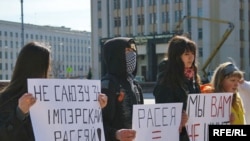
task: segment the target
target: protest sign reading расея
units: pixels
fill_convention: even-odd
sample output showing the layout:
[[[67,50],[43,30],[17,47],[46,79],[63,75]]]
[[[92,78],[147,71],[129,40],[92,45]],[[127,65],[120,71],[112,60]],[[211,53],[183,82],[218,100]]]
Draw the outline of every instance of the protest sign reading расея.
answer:
[[[163,141],[170,140],[175,141],[179,140],[179,128],[181,119],[182,107],[183,103],[163,103],[161,104],[155,104],[137,105],[133,105],[133,123],[132,128],[137,131],[136,132],[136,136],[135,141],[153,141],[151,140]]]

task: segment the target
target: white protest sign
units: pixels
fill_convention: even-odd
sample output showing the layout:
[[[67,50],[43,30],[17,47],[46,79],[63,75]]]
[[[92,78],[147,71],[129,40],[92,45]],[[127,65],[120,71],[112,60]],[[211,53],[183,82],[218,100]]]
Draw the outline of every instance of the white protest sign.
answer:
[[[249,103],[250,99],[250,81],[244,81],[244,83],[240,84],[238,88],[239,94],[242,100],[245,113],[245,116],[246,124],[250,124],[250,101]]]
[[[35,104],[31,107],[30,112],[31,119],[36,141],[84,141],[89,140],[100,141],[104,141],[104,135],[102,117],[101,109],[98,100],[98,95],[100,92],[100,80],[84,80],[62,79],[28,79],[28,91],[34,95],[37,100]]]
[[[171,141],[179,140],[179,127],[181,119],[182,107],[183,103],[165,103],[163,104],[156,104],[138,105],[134,105],[133,108],[133,121],[132,128],[137,131],[136,132],[136,137],[134,141],[150,141],[155,140],[160,141],[164,141],[168,140]]]
[[[188,122],[186,125],[186,127],[190,140],[191,141],[208,141],[208,125],[214,125],[229,124],[229,119],[231,111],[232,97],[232,93],[210,93],[208,94],[189,94],[188,96],[187,107],[186,111],[189,117]]]

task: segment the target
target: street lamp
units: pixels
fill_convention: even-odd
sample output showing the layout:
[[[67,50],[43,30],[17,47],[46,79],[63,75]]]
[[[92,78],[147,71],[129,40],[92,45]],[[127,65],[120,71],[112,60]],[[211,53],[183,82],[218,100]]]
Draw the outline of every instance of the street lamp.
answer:
[[[22,41],[21,45],[24,46],[24,29],[23,16],[23,0],[21,0],[21,37]]]

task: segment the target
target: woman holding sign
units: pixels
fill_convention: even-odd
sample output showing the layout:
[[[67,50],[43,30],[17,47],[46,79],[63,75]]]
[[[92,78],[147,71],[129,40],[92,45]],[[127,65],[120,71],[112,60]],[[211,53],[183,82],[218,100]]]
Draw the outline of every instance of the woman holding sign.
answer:
[[[35,141],[30,117],[29,114],[29,110],[32,105],[37,101],[31,94],[27,93],[27,78],[47,78],[49,73],[50,65],[50,49],[42,44],[36,42],[32,42],[25,45],[21,50],[17,59],[13,74],[9,84],[1,91],[0,96],[0,140],[7,141]]]
[[[29,113],[31,106],[35,104],[36,100],[34,96],[28,92],[27,79],[30,78],[48,78],[50,69],[50,64],[51,58],[50,60],[51,53],[49,48],[40,43],[36,42],[31,42],[23,46],[17,58],[15,68],[14,68],[12,77],[8,85],[1,91],[0,96],[0,141],[35,141],[31,120]],[[103,93],[99,98],[100,105],[103,107],[107,104],[107,98]]]
[[[183,102],[183,108],[182,119],[180,122],[180,126],[179,130],[180,134],[180,141],[190,141],[186,130],[185,125],[188,119],[187,115],[185,111],[187,102],[188,94],[193,93],[200,93],[198,77],[195,57],[196,55],[196,43],[191,40],[183,36],[175,36],[170,40],[169,44],[168,53],[168,57],[161,62],[159,66],[160,71],[158,75],[157,85],[155,87],[153,93],[155,97],[155,103],[166,103]]]
[[[243,78],[243,72],[238,69],[233,63],[229,62],[225,62],[225,63],[220,64],[216,69],[212,77],[211,81],[211,85],[206,85],[206,89],[211,89],[210,91],[215,93],[220,92],[226,92],[233,93],[232,105],[231,110],[231,114],[232,112],[230,119],[231,124],[245,124],[245,119],[244,108],[242,100],[238,92],[239,83]]]

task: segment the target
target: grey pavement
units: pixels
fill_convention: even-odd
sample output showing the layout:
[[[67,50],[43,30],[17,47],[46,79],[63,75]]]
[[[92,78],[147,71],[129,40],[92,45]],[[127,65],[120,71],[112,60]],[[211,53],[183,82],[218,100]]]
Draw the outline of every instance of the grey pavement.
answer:
[[[144,104],[155,104],[155,102],[154,97],[152,93],[145,93],[143,94],[144,100]]]

